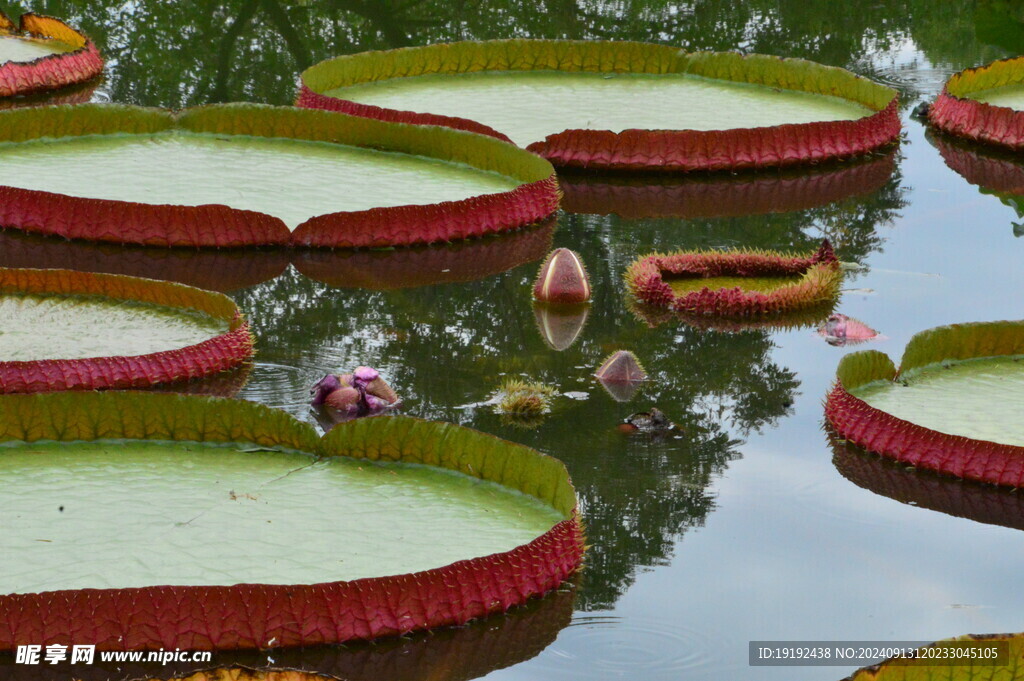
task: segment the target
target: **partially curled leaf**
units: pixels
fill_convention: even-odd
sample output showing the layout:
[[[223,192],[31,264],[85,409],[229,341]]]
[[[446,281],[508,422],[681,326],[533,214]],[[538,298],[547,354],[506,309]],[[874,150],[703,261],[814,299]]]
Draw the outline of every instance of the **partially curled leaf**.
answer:
[[[742,250],[677,252],[668,254],[656,253],[638,258],[627,270],[625,277],[630,292],[641,303],[699,317],[712,317],[732,319],[758,319],[831,306],[838,297],[842,276],[838,261],[829,243],[825,241],[816,253],[800,256],[775,252]]]
[[[950,134],[1019,151],[1024,147],[1024,65],[1024,57],[1016,57],[993,62],[984,66],[966,69],[951,76],[928,112],[928,119],[931,124]]]
[[[0,98],[51,90],[86,81],[100,74],[103,68],[103,61],[95,45],[83,34],[57,19],[30,13],[22,14],[18,27],[0,11]]]

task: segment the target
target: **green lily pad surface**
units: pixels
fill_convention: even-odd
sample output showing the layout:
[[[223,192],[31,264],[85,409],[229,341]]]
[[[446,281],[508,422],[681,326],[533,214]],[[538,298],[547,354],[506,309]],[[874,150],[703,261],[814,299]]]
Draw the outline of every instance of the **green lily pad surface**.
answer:
[[[695,277],[677,278],[665,277],[666,281],[676,296],[680,296],[707,288],[712,290],[740,288],[746,291],[753,291],[768,293],[783,287],[799,283],[802,278],[798,276],[790,277],[781,276],[777,277],[745,277],[723,276],[721,277]]]
[[[459,560],[510,550],[534,539],[563,519],[560,513],[540,500],[509,488],[445,469],[414,464],[363,462],[342,457],[315,458],[307,454],[191,443],[123,441],[5,446],[0,449],[0,524],[4,529],[4,550],[0,555],[0,593],[30,593],[61,589],[138,587],[164,585],[308,584],[406,573],[445,566]]]
[[[279,217],[292,229],[311,217],[341,211],[358,211],[390,206],[431,204],[514,190],[521,183],[510,177],[443,160],[314,141],[189,133],[177,131],[149,135],[125,134],[37,140],[0,146],[0,185],[53,192],[69,196],[157,204],[187,205],[224,204],[233,208],[257,211]]]
[[[176,349],[200,343],[229,331],[230,323],[193,310],[95,296],[0,294],[0,361],[25,361],[142,355]]]
[[[1013,85],[1009,86],[982,90],[965,94],[966,97],[972,99],[985,103],[996,106],[1008,107],[1019,111],[1024,111],[1024,85]]]
[[[419,111],[474,120],[499,130],[522,147],[568,129],[608,130],[616,132],[634,128],[656,130],[718,130],[857,119],[874,113],[867,107],[846,99],[761,85],[707,78],[689,74],[601,73],[545,71],[486,71],[477,73],[439,74],[381,80],[325,91],[328,96],[391,109]]]
[[[8,35],[0,35],[0,64],[8,62],[29,62],[42,57],[70,52],[77,48],[58,41],[37,39]]]
[[[900,380],[872,382],[849,391],[869,404],[899,418],[938,432],[1011,445],[1024,446],[1024,421],[1021,417],[1021,407],[1024,403],[1024,360],[1019,356],[1007,356],[934,364],[902,374]]]

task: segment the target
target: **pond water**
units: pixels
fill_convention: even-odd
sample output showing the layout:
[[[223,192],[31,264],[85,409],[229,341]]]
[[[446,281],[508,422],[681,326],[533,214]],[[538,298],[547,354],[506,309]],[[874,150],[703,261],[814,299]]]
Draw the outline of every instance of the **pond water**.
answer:
[[[1024,51],[1024,14],[1002,0],[847,0],[813,4],[800,0],[605,0],[361,2],[205,2],[187,11],[175,2],[52,1],[24,2],[26,8],[67,18],[90,33],[108,57],[108,75],[93,99],[173,107],[232,100],[290,103],[298,70],[330,55],[457,39],[519,36],[645,40],[714,51],[731,49],[802,57],[844,67],[898,88],[906,133],[892,164],[845,164],[808,176],[779,173],[633,186],[618,180],[575,200],[554,226],[551,245],[575,248],[588,266],[595,294],[585,325],[572,347],[556,352],[539,335],[529,293],[537,261],[496,273],[477,252],[478,281],[448,278],[445,250],[415,250],[388,265],[358,257],[346,266],[364,269],[362,278],[322,263],[333,276],[305,277],[293,263],[267,266],[265,252],[232,263],[259,273],[231,292],[258,336],[258,361],[240,397],[279,407],[309,421],[307,387],[329,370],[373,364],[404,399],[403,413],[460,423],[536,447],[565,461],[580,494],[590,547],[571,623],[541,650],[532,648],[488,674],[487,679],[841,679],[855,667],[749,667],[749,640],[931,640],[961,634],[1024,630],[1024,591],[1017,588],[1024,552],[1021,513],[1015,494],[953,482],[925,499],[870,480],[899,480],[907,488],[932,479],[854,457],[857,484],[842,475],[822,426],[822,405],[841,355],[859,348],[830,346],[808,329],[701,330],[673,321],[650,327],[627,309],[622,274],[633,258],[653,250],[738,246],[812,251],[827,236],[842,260],[860,265],[848,278],[839,311],[863,321],[887,337],[870,345],[897,358],[914,332],[947,323],[1022,318],[1024,222],[1014,200],[979,190],[949,168],[910,109],[938,93],[946,76],[960,69]],[[558,388],[551,414],[532,429],[516,428],[483,404],[506,376],[528,376]],[[589,376],[605,356],[620,347],[634,350],[653,379],[631,402],[617,403]],[[656,405],[681,428],[663,439],[623,435],[616,427],[626,416]],[[399,287],[417,267],[431,268],[445,284]],[[50,241],[19,254],[54,253]],[[589,213],[614,209],[629,217]]]

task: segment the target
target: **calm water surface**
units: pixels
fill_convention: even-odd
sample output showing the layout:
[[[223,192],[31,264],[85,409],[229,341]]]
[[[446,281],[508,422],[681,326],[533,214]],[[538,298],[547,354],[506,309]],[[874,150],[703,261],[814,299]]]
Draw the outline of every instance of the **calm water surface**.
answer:
[[[747,665],[747,641],[754,639],[931,640],[958,634],[1023,631],[1024,508],[1012,494],[913,474],[831,446],[822,429],[822,402],[845,348],[828,346],[808,330],[701,331],[673,321],[650,327],[627,309],[621,273],[633,258],[652,249],[746,246],[811,250],[827,235],[843,259],[864,268],[850,277],[839,310],[865,321],[888,337],[872,346],[898,357],[908,339],[919,330],[954,322],[1022,318],[1024,230],[1013,199],[984,192],[950,169],[909,109],[936,94],[949,73],[1024,50],[1024,13],[999,0],[769,1],[548,0],[541,2],[281,2],[167,3],[83,1],[26,2],[24,8],[67,17],[87,30],[109,57],[109,72],[92,99],[176,107],[231,99],[290,103],[297,70],[329,55],[457,39],[523,36],[647,40],[697,49],[754,51],[816,59],[883,81],[900,90],[906,135],[894,155],[797,174],[654,182],[643,188],[567,177],[572,209],[543,230],[451,249],[312,256],[292,262],[264,252],[229,261],[126,252],[123,260],[179,278],[224,284],[251,319],[259,341],[258,363],[241,395],[313,420],[306,406],[308,386],[329,370],[371,363],[403,394],[406,414],[460,423],[537,447],[566,461],[579,491],[591,546],[571,619],[527,613],[469,628],[469,651],[521,645],[523,649],[472,673],[492,679],[840,679],[854,668],[752,668]],[[590,269],[596,297],[578,341],[560,353],[546,345],[536,326],[528,288],[548,244],[578,249]],[[531,430],[509,425],[484,404],[504,376],[530,376],[558,387],[553,413]],[[634,349],[655,379],[629,403],[617,403],[589,378],[601,358],[618,347]],[[683,428],[678,438],[625,437],[614,428],[626,416],[655,404]],[[113,267],[119,253],[83,250],[73,257],[50,242],[19,241],[7,249],[6,259],[56,258]],[[411,642],[424,659],[443,659],[448,635]],[[394,288],[414,273],[449,283]]]

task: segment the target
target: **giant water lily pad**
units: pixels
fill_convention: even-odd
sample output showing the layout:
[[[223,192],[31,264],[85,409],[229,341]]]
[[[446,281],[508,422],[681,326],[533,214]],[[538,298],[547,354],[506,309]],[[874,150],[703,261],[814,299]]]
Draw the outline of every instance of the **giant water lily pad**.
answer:
[[[0,98],[55,89],[92,79],[102,71],[103,62],[94,44],[86,36],[57,19],[28,13],[22,15],[17,26],[0,11]]]
[[[869,450],[915,466],[973,480],[1018,487],[1024,484],[1024,428],[1019,414],[1024,395],[1024,322],[990,322],[939,327],[917,334],[907,346],[898,372],[890,358],[877,351],[860,352],[845,356],[839,366],[837,382],[826,403],[826,416],[839,435]]]
[[[0,225],[65,237],[164,246],[217,246],[292,245],[339,247],[384,246],[445,241],[511,230],[536,222],[557,210],[557,187],[550,164],[505,142],[447,129],[405,125],[299,109],[246,104],[201,107],[179,113],[134,107],[87,105],[0,112]]]
[[[91,274],[62,270],[0,269],[0,393],[64,390],[142,387],[211,375],[240,365],[252,356],[253,339],[235,304],[225,296],[176,284],[124,276]]]
[[[729,53],[689,53],[669,46],[626,42],[545,40],[500,40],[435,45],[336,57],[304,71],[298,104],[389,120],[449,125],[508,138],[551,160],[556,165],[594,168],[708,170],[787,165],[855,155],[894,141],[899,133],[895,91],[839,69],[801,60]]]
[[[1021,678],[1024,673],[1024,634],[988,634],[984,635],[967,635],[938,641],[918,649],[918,659],[892,658],[879,664],[862,668],[843,681],[1003,681],[1010,681]]]
[[[790,254],[744,250],[722,251],[684,251],[666,254],[656,253],[640,257],[631,264],[625,275],[627,287],[639,303],[689,316],[719,318],[762,318],[809,311],[817,313],[825,306],[830,307],[837,298],[842,277],[837,258],[826,240],[816,253],[800,256]]]
[[[938,128],[953,135],[1017,150],[1024,149],[1024,56],[999,61],[980,67],[968,69],[953,75],[946,83],[941,93],[929,109],[928,120]]]
[[[563,464],[533,450],[463,428],[402,417],[379,417],[342,424],[321,440],[312,428],[283,413],[246,402],[146,393],[9,395],[0,398],[0,497],[8,514],[0,604],[0,650],[65,638],[107,649],[181,648],[224,649],[307,645],[364,639],[453,624],[503,610],[554,588],[580,565],[583,547],[574,493]]]

